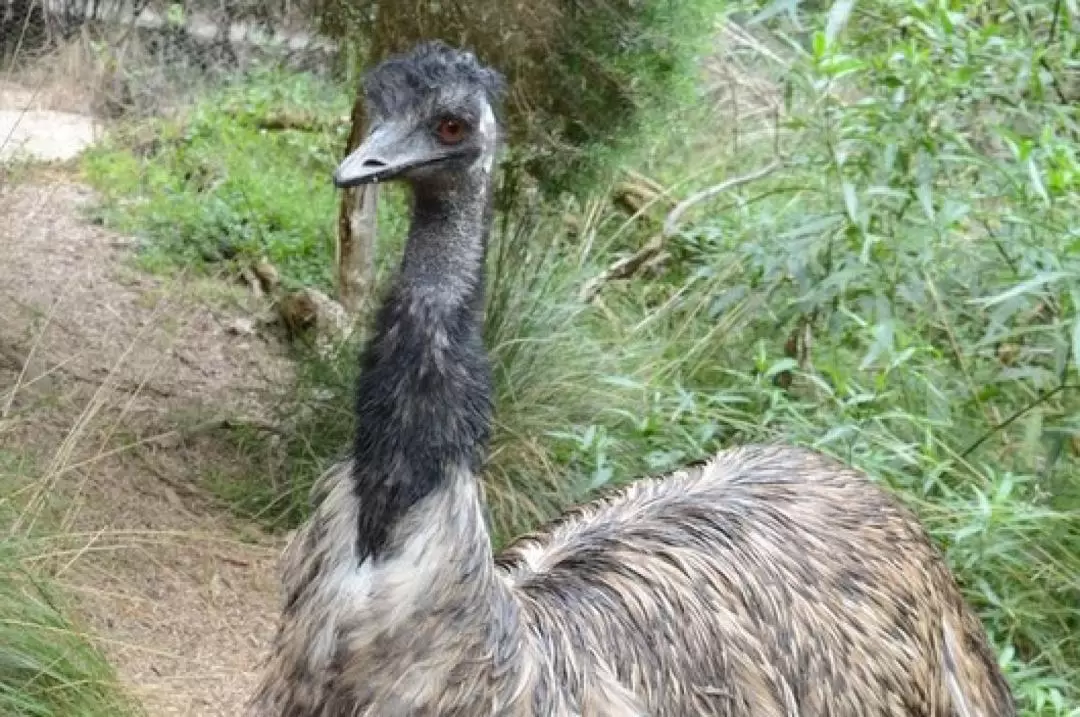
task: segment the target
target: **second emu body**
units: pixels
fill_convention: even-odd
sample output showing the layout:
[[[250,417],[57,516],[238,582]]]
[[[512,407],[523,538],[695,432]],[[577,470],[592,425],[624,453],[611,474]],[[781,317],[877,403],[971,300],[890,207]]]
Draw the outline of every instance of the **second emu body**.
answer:
[[[434,42],[382,63],[364,79],[372,132],[334,174],[338,186],[402,178],[413,188],[412,222],[404,257],[361,359],[352,459],[321,477],[313,492],[315,511],[287,548],[283,561],[285,602],[280,626],[250,714],[265,717],[563,717],[712,715],[734,717],[996,717],[1016,714],[1011,697],[979,621],[965,603],[944,561],[913,514],[859,473],[806,449],[755,446],[732,449],[667,476],[647,479],[576,510],[493,557],[478,483],[492,415],[491,378],[481,336],[485,255],[498,127],[494,111],[502,80],[471,55]]]

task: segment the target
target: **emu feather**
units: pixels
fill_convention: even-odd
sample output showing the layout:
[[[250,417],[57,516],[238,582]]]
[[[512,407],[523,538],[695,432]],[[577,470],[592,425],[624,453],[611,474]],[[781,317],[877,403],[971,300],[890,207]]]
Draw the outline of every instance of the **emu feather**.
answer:
[[[413,219],[400,272],[390,288],[363,356],[357,395],[357,433],[351,458],[322,476],[313,489],[314,511],[283,554],[284,611],[261,684],[250,705],[251,717],[668,717],[702,715],[721,717],[1006,717],[1016,712],[982,627],[916,516],[863,474],[807,449],[745,445],[668,475],[645,479],[574,510],[494,556],[484,520],[478,478],[491,422],[491,376],[480,335],[483,301],[483,260],[490,223],[491,174],[499,134],[493,111],[502,80],[468,53],[430,42],[379,66],[364,80],[374,131],[334,174],[339,187],[401,178],[413,189]]]

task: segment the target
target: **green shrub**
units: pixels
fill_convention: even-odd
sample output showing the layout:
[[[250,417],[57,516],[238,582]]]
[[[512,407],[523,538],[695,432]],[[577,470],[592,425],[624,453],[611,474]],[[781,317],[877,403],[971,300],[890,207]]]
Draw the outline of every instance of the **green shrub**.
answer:
[[[981,611],[1027,715],[1080,714],[1080,418],[1080,170],[1076,115],[1064,81],[1075,69],[1077,38],[1059,4],[880,2],[865,4],[835,3],[827,12],[802,18],[811,31],[804,55],[796,42],[787,81],[784,134],[745,148],[731,174],[762,166],[777,145],[784,165],[767,179],[696,209],[698,218],[670,246],[674,259],[666,282],[621,295],[621,311],[651,314],[638,340],[667,346],[673,382],[626,440],[673,462],[722,444],[768,439],[807,443],[865,468],[915,507],[945,550],[971,602]],[[769,23],[778,32],[788,24],[783,12]]]
[[[313,285],[331,288],[336,224],[336,194],[330,178],[347,131],[348,97],[335,87],[309,75],[264,70],[238,80],[203,97],[184,117],[152,121],[114,134],[108,142],[87,152],[83,162],[86,176],[105,198],[98,212],[102,221],[118,229],[143,238],[142,259],[147,266],[201,265],[229,260],[248,260],[264,255],[279,268],[286,287]]]

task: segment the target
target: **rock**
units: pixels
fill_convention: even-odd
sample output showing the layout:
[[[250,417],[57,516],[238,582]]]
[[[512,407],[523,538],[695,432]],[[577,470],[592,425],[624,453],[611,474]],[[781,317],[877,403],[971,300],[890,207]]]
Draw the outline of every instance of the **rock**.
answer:
[[[233,240],[227,237],[221,237],[217,242],[217,251],[223,259],[228,260],[236,258],[239,253],[239,248]]]
[[[201,259],[208,263],[217,263],[223,261],[224,257],[216,247],[203,246],[199,250]]]
[[[253,269],[246,266],[242,266],[239,271],[240,275],[244,282],[249,288],[254,296],[259,297],[263,295],[263,286],[257,275]]]
[[[39,161],[67,161],[77,156],[100,136],[101,129],[92,117],[72,113],[42,110],[0,110],[0,137],[7,137],[0,149],[0,161],[9,161],[20,158]]]
[[[274,293],[280,282],[279,274],[276,268],[266,257],[261,257],[252,266],[252,270],[259,282],[263,290],[267,293]]]
[[[229,322],[226,326],[226,330],[233,335],[242,336],[249,336],[255,333],[254,323],[252,319],[244,317],[238,317]]]
[[[313,332],[316,348],[321,355],[325,356],[336,345],[346,340],[351,333],[352,327],[344,308],[337,302],[316,289],[305,288],[283,295],[278,302],[278,311],[291,339]]]

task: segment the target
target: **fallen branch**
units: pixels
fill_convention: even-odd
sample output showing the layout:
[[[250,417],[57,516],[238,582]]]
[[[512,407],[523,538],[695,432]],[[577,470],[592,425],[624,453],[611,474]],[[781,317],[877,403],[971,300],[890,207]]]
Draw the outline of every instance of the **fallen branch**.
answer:
[[[630,278],[639,270],[662,252],[666,239],[675,233],[682,215],[694,205],[737,187],[767,176],[781,166],[781,161],[774,161],[765,167],[750,174],[730,179],[696,193],[678,203],[668,214],[665,220],[662,232],[651,239],[633,254],[615,261],[605,270],[585,283],[580,293],[581,300],[587,303],[592,301],[607,282],[614,280]]]
[[[631,277],[649,260],[659,254],[663,247],[664,239],[663,235],[656,235],[637,251],[631,255],[620,259],[611,264],[608,268],[588,281],[582,288],[580,295],[581,300],[587,303],[592,301],[606,282]]]
[[[150,383],[116,379],[111,382],[111,388],[119,392],[130,395],[141,394],[152,394],[162,398],[170,398],[177,395],[174,391],[156,386]],[[78,381],[93,385],[100,386],[111,377],[107,376],[101,377],[82,373],[74,369],[61,366],[57,366],[57,370]],[[107,369],[95,368],[91,372],[107,373]]]
[[[51,374],[58,373],[77,381],[100,387],[105,381],[110,381],[110,386],[113,390],[129,394],[151,394],[164,398],[170,398],[176,395],[172,390],[157,387],[151,383],[130,381],[108,376],[108,369],[93,367],[87,373],[61,362],[53,365],[23,384],[26,387]],[[14,348],[0,344],[0,359],[17,371],[23,371],[30,356],[24,357]],[[95,371],[106,376],[94,375]]]
[[[777,160],[764,167],[752,173],[738,177],[732,178],[721,183],[700,191],[681,201],[669,213],[665,219],[663,234],[665,238],[673,235],[677,229],[683,214],[693,206],[732,189],[762,178],[773,172],[782,166],[781,161]]]
[[[622,172],[640,185],[646,186],[652,190],[657,195],[666,195],[669,190],[657,181],[637,171],[627,167],[623,167]]]
[[[341,120],[326,119],[301,110],[285,110],[254,118],[254,124],[256,128],[270,131],[282,131],[289,130],[303,132],[321,132],[335,130],[348,122],[348,118]]]
[[[202,422],[185,429],[179,429],[160,434],[154,442],[160,444],[165,438],[176,437],[182,441],[194,436],[219,430],[234,430],[247,428],[276,435],[283,438],[289,438],[289,433],[285,428],[261,419],[242,417],[214,419]]]
[[[1015,412],[1006,419],[993,426],[960,453],[960,458],[965,459],[983,444],[987,440],[1002,430],[1009,427],[1012,423],[1058,394],[1068,390],[1074,390],[1080,388],[1080,384],[1072,384],[1062,383],[1054,388],[1042,392],[1025,406]]]

